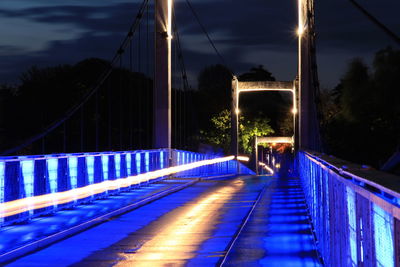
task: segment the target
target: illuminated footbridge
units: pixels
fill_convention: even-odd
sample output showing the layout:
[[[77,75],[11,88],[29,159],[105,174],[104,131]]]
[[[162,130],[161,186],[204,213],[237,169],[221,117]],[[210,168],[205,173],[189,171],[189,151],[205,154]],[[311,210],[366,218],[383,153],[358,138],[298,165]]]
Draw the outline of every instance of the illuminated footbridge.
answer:
[[[152,6],[148,0],[143,0],[135,19],[111,61],[87,60],[76,66],[38,71],[40,75],[48,75],[60,85],[57,74],[61,73],[66,84],[76,75],[77,82],[66,86],[46,91],[42,105],[33,101],[35,93],[27,92],[18,107],[30,105],[27,113],[14,108],[20,117],[10,116],[10,145],[6,142],[0,158],[0,266],[15,266],[287,266],[292,267],[331,266],[400,267],[400,177],[348,162],[324,154],[321,140],[318,101],[319,91],[315,43],[314,0],[298,0],[298,74],[292,81],[257,80],[245,81],[227,71],[228,85],[220,95],[210,89],[212,99],[221,98],[227,115],[223,119],[224,137],[228,144],[223,148],[201,143],[196,116],[201,113],[193,104],[195,91],[190,89],[179,37],[172,0],[156,0]],[[241,155],[240,140],[241,123],[240,96],[256,92],[269,93],[273,91],[290,95],[290,137],[264,136],[256,129],[247,143],[254,141],[254,153],[249,157]],[[268,160],[257,152],[260,143],[285,143],[281,151],[270,146]],[[190,2],[186,1],[219,59],[224,61]],[[153,66],[148,51],[142,51],[143,47],[155,50]],[[149,22],[149,5],[154,11],[154,22]],[[154,23],[154,39],[149,38],[149,28]],[[143,73],[143,60],[148,71],[154,67],[154,72]],[[32,79],[31,83],[42,85],[42,79]],[[24,136],[25,130],[31,130],[32,136]],[[86,63],[90,71],[82,75]],[[201,108],[208,109],[208,103],[201,103]],[[181,67],[179,75],[171,69]],[[180,82],[183,88],[172,88]],[[0,136],[3,131],[0,115]],[[18,120],[24,117],[26,125]],[[260,165],[264,169],[259,176]]]
[[[241,174],[237,175],[237,162],[231,157],[217,157],[182,151],[172,151],[174,166],[168,166],[168,152],[163,150],[144,151],[26,157],[11,157],[2,160],[1,176],[2,186],[2,221],[0,249],[0,261],[10,266],[65,266],[120,265],[124,266],[175,265],[212,266],[216,265],[271,266],[319,266],[325,264],[332,266],[354,266],[362,262],[385,266],[396,266],[399,219],[399,194],[390,189],[390,184],[396,184],[398,177],[382,175],[377,182],[371,178],[383,174],[349,165],[345,170],[340,160],[302,152],[298,154],[298,175],[289,176],[271,175],[256,176],[244,165],[240,165]]]

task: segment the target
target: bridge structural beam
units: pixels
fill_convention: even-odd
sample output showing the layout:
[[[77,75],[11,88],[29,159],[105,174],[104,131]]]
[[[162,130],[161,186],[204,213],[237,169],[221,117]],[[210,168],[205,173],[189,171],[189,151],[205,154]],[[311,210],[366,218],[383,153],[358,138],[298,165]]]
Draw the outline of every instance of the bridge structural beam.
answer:
[[[264,143],[277,143],[283,144],[281,143],[289,144],[293,144],[294,142],[294,138],[289,136],[287,137],[258,137],[257,140],[257,144]]]
[[[172,126],[171,113],[171,58],[172,20],[172,14],[173,0],[155,0],[155,63],[154,86],[154,123],[153,132],[154,148],[171,148],[171,130]]]
[[[251,81],[248,81],[244,82],[238,82],[239,92],[250,91],[292,91],[294,87],[293,82],[294,81],[255,81],[257,82]]]

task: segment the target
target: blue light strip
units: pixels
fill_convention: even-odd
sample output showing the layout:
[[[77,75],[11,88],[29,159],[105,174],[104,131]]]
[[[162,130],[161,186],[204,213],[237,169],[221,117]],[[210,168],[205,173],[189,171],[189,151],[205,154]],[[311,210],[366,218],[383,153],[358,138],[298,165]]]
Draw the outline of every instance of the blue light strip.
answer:
[[[0,203],[3,203],[5,198],[5,162],[0,162]],[[1,210],[0,211],[0,225],[3,224],[4,220],[3,214]]]
[[[34,194],[34,160],[25,160],[21,161],[21,169],[23,177],[24,189],[25,198],[26,197],[32,197]]]
[[[121,178],[121,155],[119,154],[115,154],[114,159],[115,163],[116,177],[117,178]]]
[[[108,180],[109,176],[108,171],[108,166],[109,156],[107,155],[103,155],[101,156],[102,166],[103,176],[103,180]]]
[[[34,160],[24,160],[22,161],[21,162],[21,170],[23,177],[24,193],[24,197],[33,197],[34,195]],[[33,210],[29,208],[29,216],[33,216]]]
[[[69,175],[70,179],[71,189],[73,189],[77,188],[77,184],[78,166],[78,158],[74,157],[70,157],[69,159],[68,157],[68,163]]]
[[[145,155],[145,168],[146,172],[149,172],[150,170],[150,156],[149,152],[146,152]]]
[[[93,184],[94,182],[94,156],[86,156],[86,162],[88,178],[88,182],[89,184]]]
[[[136,153],[135,156],[136,161],[136,165],[137,173],[140,174],[141,172],[141,155],[140,153]]]
[[[5,162],[0,162],[0,203],[3,203],[5,198],[4,199],[5,190],[4,185],[5,187]]]
[[[164,167],[164,153],[162,150],[160,153],[160,169],[163,169]]]
[[[131,166],[131,155],[129,152],[127,155],[126,153],[126,158],[125,158],[127,173],[128,176],[132,175]]]
[[[49,177],[49,181],[50,193],[54,193],[57,192],[58,180],[58,159],[56,158],[50,158],[46,160],[47,164],[47,168]]]

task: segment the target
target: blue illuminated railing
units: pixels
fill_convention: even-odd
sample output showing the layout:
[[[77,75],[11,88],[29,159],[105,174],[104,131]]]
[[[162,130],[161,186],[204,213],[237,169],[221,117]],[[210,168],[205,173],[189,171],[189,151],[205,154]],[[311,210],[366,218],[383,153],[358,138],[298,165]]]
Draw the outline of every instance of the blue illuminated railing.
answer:
[[[0,158],[0,225],[5,225],[13,222],[27,220],[44,213],[51,213],[63,208],[105,197],[109,194],[115,194],[120,191],[168,177],[172,174],[174,177],[187,178],[232,174],[236,173],[237,163],[230,158],[220,162],[212,162],[215,156],[177,150],[172,150],[162,149],[158,150],[111,152],[30,156],[8,157]],[[243,166],[240,171],[244,174],[252,174],[250,170]],[[169,167],[188,165],[183,171]],[[190,166],[196,162],[206,162],[202,165]],[[38,200],[39,196],[45,198],[46,204]],[[57,196],[52,203],[52,195]],[[8,209],[4,207],[7,203]]]
[[[327,266],[382,266],[389,267],[400,266],[400,193],[392,189],[382,186],[382,184],[398,185],[397,190],[400,189],[400,177],[391,176],[374,170],[369,178],[361,177],[362,172],[351,171],[331,160],[325,156],[312,154],[305,152],[298,152],[299,171],[306,197],[318,244],[318,248]]]

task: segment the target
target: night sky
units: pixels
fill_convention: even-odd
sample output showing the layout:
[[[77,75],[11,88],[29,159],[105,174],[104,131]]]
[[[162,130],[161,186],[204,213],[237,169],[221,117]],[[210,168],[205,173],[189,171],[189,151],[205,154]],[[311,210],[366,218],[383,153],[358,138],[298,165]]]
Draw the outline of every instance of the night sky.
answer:
[[[67,63],[73,64],[85,58],[92,57],[111,59],[134,18],[141,0],[73,0],[65,1],[43,0],[1,0],[0,5],[0,83],[16,83],[21,72],[26,71],[31,65],[48,66]],[[293,80],[296,74],[297,42],[295,33],[297,20],[297,1],[249,0],[191,0],[192,3],[228,65],[237,75],[254,66],[263,65],[279,80]],[[346,0],[316,1],[318,61],[321,84],[323,88],[332,88],[337,84],[349,60],[355,57],[360,57],[370,64],[375,52],[389,45],[398,48],[396,44]],[[176,1],[176,14],[187,67],[191,78],[190,82],[195,86],[197,73],[206,65],[220,63],[184,1]],[[400,35],[400,0],[357,0],[366,8],[396,33]]]

